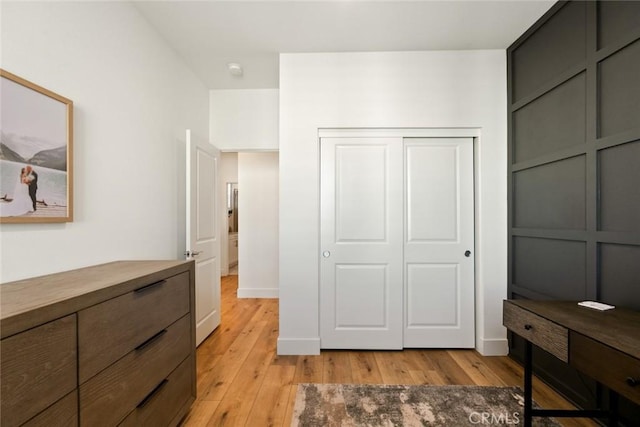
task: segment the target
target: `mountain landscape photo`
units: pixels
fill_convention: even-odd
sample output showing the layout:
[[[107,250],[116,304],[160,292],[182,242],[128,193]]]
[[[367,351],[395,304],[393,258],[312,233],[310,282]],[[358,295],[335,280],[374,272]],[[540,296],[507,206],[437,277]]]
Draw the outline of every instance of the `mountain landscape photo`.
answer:
[[[31,164],[37,166],[63,171],[67,171],[67,151],[66,146],[51,148],[51,144],[47,141],[2,132],[0,142],[0,160]]]

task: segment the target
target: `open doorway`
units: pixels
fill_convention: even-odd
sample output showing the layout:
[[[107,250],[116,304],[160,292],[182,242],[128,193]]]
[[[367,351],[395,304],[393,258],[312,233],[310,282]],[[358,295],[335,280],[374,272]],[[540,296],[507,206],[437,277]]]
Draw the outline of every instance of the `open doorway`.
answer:
[[[221,276],[238,274],[238,297],[243,298],[278,298],[279,267],[278,245],[279,223],[279,177],[278,173],[279,163],[278,151],[268,152],[223,152],[220,178],[224,196],[220,199],[221,207],[224,211],[221,228]]]
[[[238,203],[239,191],[237,182],[228,182],[226,186],[227,227],[228,247],[228,263],[229,275],[238,275],[239,266],[238,265],[239,257],[238,259],[239,223],[239,216]]]
[[[220,185],[219,189],[220,197],[221,214],[220,219],[220,245],[221,249],[220,254],[220,272],[221,276],[226,276],[232,274],[237,275],[239,270],[238,258],[239,241],[238,243],[239,219],[238,200],[237,196],[239,187],[238,184],[238,153],[234,152],[222,152],[220,160],[220,174],[219,179]],[[234,189],[237,197],[233,200]]]

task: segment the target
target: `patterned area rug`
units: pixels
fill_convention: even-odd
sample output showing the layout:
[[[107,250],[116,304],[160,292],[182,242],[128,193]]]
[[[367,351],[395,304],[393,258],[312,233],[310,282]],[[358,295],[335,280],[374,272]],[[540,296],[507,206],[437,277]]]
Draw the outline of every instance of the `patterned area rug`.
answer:
[[[523,426],[523,395],[521,389],[517,387],[404,385],[359,385],[337,384],[299,384],[292,419],[292,427],[321,427],[338,426],[342,427],[441,426],[452,427],[475,426]],[[553,419],[533,418],[533,425],[540,427],[561,427]]]

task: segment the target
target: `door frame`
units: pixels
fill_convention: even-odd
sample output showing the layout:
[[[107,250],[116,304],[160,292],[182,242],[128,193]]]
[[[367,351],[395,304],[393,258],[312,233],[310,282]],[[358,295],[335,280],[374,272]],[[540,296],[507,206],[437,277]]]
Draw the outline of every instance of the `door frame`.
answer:
[[[477,279],[480,275],[482,252],[477,250],[481,241],[480,230],[481,216],[479,206],[479,199],[481,178],[479,173],[480,169],[481,129],[473,127],[463,128],[397,128],[318,128],[317,142],[318,162],[321,158],[321,138],[364,138],[368,137],[411,138],[473,138],[473,172],[474,182],[473,186],[474,196],[474,248],[472,248],[475,257],[474,268],[475,348],[478,348],[479,337],[483,336],[482,326],[484,322],[484,300],[482,292],[478,292],[478,284]],[[321,290],[321,269],[318,267],[318,327],[319,329],[321,322],[320,294]],[[320,258],[322,251],[321,244],[321,239],[318,239],[317,253]],[[318,236],[321,236],[321,214],[318,218]],[[320,191],[318,191],[318,206],[321,206]],[[320,329],[317,336],[320,337]]]

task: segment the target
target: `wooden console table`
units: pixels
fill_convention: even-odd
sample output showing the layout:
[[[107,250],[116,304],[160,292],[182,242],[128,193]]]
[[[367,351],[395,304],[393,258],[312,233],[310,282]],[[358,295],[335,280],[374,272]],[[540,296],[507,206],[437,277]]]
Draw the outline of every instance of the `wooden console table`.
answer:
[[[610,425],[615,426],[618,422],[617,397],[621,395],[640,406],[640,312],[622,308],[600,311],[580,306],[576,302],[525,300],[505,300],[503,306],[503,323],[506,328],[520,336],[526,341],[525,354],[524,395],[525,399],[524,420],[525,427],[530,427],[534,416],[573,417],[607,417]],[[609,388],[610,392],[610,410],[574,410],[532,409],[532,347],[533,343],[543,349]]]

